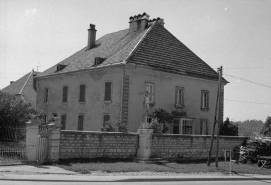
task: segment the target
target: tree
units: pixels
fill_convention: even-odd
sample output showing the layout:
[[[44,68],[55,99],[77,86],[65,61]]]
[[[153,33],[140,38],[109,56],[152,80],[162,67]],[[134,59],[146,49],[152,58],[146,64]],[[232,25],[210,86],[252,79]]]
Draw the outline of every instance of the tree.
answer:
[[[9,94],[4,92],[0,92],[0,127],[13,126],[25,126],[25,122],[26,122],[33,118],[33,115],[36,115],[40,113],[36,108],[32,107],[31,103],[27,103],[19,99],[14,95]]]
[[[168,128],[164,125],[167,124],[169,124],[173,122],[174,116],[163,109],[158,109],[158,110],[156,109],[153,114],[153,118],[155,119],[156,118],[158,123],[162,124],[163,128],[162,133],[163,133],[167,132]]]
[[[226,118],[226,119],[222,125],[221,124],[220,135],[234,136],[238,136],[238,126],[233,124],[233,123],[229,121],[229,118]]]
[[[261,134],[265,135],[263,136],[271,137],[271,117],[268,116],[265,122],[261,131]]]

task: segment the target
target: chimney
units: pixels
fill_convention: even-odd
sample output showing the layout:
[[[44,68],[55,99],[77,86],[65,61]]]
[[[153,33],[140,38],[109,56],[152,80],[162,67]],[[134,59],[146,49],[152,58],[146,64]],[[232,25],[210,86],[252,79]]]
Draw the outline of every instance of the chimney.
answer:
[[[157,20],[157,21],[160,25],[164,27],[164,23],[165,25],[164,20],[165,19],[162,19],[158,17]]]
[[[14,82],[15,81],[10,81],[10,84],[13,84]]]
[[[88,43],[86,51],[87,50],[88,50],[92,48],[94,47],[92,46],[95,46],[96,37],[96,33],[97,29],[96,31],[95,26],[94,24],[90,24],[90,28],[88,30]]]
[[[129,27],[130,32],[133,32],[146,29],[148,25],[149,17],[149,15],[144,12],[141,16],[141,14],[137,15],[133,16],[135,17],[132,16],[128,19],[130,20],[129,22],[130,26]]]

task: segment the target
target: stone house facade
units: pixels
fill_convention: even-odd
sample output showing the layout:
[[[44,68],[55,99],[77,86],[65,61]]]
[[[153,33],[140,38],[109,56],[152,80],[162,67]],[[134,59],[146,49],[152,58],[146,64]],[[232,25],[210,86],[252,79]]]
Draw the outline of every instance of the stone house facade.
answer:
[[[88,45],[84,48],[61,62],[44,71],[35,78],[37,82],[37,107],[44,111],[47,116],[54,112],[59,114],[64,130],[74,130],[97,131],[103,126],[104,122],[121,120],[126,123],[129,131],[137,131],[143,120],[145,109],[143,92],[149,91],[150,97],[150,114],[157,109],[162,108],[169,112],[186,112],[184,116],[178,116],[169,127],[168,133],[181,134],[197,134],[206,135],[210,134],[215,112],[215,106],[217,95],[218,74],[209,66],[169,32],[164,26],[164,20],[159,18],[151,20],[145,12],[141,15],[130,17],[128,29],[123,30],[105,35],[96,41],[96,26],[91,24],[88,30]],[[223,79],[222,92],[227,82]],[[223,96],[221,103],[223,108]]]

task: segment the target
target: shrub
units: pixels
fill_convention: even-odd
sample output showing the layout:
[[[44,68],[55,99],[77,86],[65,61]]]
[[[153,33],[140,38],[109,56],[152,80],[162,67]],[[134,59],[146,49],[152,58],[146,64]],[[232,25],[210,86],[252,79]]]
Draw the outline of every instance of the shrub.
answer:
[[[124,123],[120,120],[111,122],[110,121],[106,122],[102,128],[101,129],[102,132],[127,132],[127,124]]]

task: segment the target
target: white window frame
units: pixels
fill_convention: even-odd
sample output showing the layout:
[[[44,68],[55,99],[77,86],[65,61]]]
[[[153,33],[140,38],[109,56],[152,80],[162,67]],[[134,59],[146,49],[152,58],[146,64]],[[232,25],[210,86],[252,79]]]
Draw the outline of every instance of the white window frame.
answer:
[[[193,135],[194,133],[194,128],[195,130],[194,125],[194,119],[188,118],[182,118],[178,119],[175,120],[178,120],[179,124],[179,134],[182,135]],[[183,127],[185,126],[183,125],[187,122],[189,122],[191,126],[191,133],[184,133],[184,131],[185,131]],[[173,125],[172,128],[172,133],[173,131],[173,126],[177,126],[176,123],[171,124]]]
[[[175,91],[176,95],[175,94],[176,98],[176,102],[175,103],[176,107],[183,107],[184,105],[184,88],[183,87],[179,87],[177,86]],[[181,98],[180,95],[180,91],[181,93]]]
[[[145,87],[146,93],[147,91],[149,95],[150,94],[148,98],[146,98],[149,102],[150,103],[154,103],[154,91],[155,93],[154,88],[154,83],[147,82],[145,83]]]

